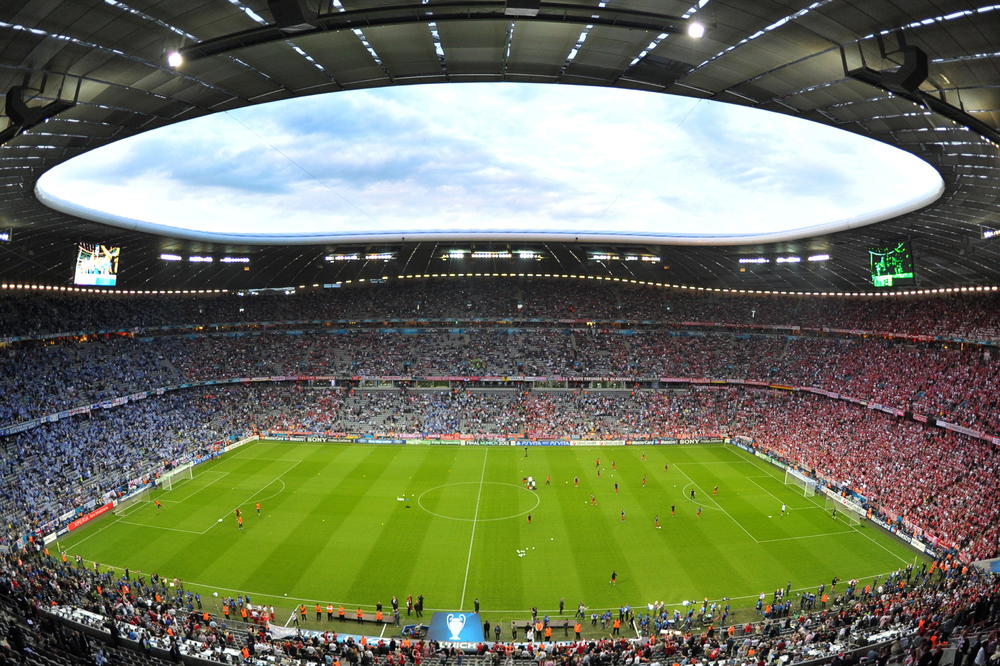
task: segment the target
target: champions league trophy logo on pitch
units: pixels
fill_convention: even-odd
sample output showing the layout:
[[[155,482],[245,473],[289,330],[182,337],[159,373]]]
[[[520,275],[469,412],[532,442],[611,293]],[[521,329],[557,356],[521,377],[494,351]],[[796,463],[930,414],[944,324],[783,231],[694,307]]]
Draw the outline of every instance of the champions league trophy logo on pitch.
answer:
[[[466,624],[466,614],[448,614],[446,619],[447,627],[451,633],[450,640],[457,641],[461,640],[460,635]]]

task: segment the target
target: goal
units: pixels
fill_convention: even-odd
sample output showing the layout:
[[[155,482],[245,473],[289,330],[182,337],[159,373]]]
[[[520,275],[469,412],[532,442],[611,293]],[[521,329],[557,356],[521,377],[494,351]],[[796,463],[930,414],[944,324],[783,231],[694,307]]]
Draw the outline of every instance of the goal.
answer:
[[[802,489],[805,497],[811,497],[816,495],[816,488],[817,484],[815,480],[795,470],[788,468],[785,474],[784,484],[787,486],[789,485],[796,486]]]
[[[865,516],[864,509],[859,505],[838,495],[833,495],[824,493],[825,499],[825,507],[827,511],[834,519],[841,520],[852,526],[860,525],[861,521]]]
[[[168,491],[173,489],[174,484],[184,479],[193,480],[193,463],[186,463],[160,476],[159,483],[161,489]]]
[[[149,501],[149,486],[145,486],[139,491],[125,499],[116,503],[113,512],[115,515],[126,516],[132,508],[138,505]]]

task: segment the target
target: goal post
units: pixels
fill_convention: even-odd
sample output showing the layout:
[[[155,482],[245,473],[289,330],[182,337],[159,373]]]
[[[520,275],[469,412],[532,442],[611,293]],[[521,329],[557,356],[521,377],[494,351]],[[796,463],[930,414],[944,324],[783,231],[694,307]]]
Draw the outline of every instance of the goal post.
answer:
[[[861,524],[861,520],[865,517],[865,511],[861,506],[836,494],[832,494],[824,493],[826,510],[834,519],[841,520],[852,526],[856,526]]]
[[[787,468],[784,480],[784,485],[789,486],[796,486],[801,488],[805,497],[811,497],[816,495],[816,480],[809,477],[791,468]]]
[[[136,506],[149,501],[150,487],[147,485],[135,493],[120,501],[116,502],[113,512],[116,515],[125,516]]]
[[[172,490],[175,483],[185,479],[189,480],[193,479],[193,463],[186,463],[162,474],[159,480],[159,485],[161,489],[167,491]]]

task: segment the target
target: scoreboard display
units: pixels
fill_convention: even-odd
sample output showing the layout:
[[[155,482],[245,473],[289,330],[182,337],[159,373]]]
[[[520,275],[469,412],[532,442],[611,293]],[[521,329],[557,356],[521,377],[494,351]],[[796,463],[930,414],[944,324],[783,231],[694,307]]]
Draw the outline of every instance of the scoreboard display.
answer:
[[[902,241],[894,245],[869,249],[871,277],[873,285],[877,287],[891,287],[902,281],[908,282],[914,279],[914,266],[911,248],[908,242]]]
[[[89,286],[115,286],[117,281],[118,265],[121,248],[101,244],[79,243],[73,284]]]

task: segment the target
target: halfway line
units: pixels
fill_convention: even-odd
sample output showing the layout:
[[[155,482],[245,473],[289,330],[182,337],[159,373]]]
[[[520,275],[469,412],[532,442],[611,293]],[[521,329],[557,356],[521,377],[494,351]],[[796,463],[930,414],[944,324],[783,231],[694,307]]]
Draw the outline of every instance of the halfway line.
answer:
[[[469,548],[461,598],[459,608],[464,610],[464,603],[470,566],[475,534],[478,521],[478,514],[480,503],[482,489],[488,455],[489,447],[485,447],[484,459],[477,497]]]

